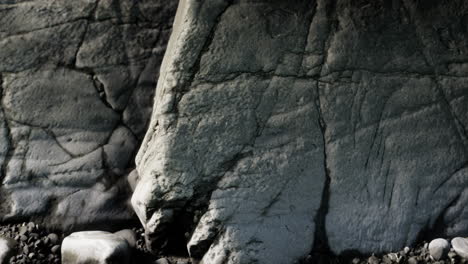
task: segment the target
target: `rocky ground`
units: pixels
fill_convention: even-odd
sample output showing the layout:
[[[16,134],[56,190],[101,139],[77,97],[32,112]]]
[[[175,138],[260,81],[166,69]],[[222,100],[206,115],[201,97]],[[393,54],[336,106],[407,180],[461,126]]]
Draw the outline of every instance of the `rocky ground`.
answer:
[[[32,222],[27,223],[0,225],[0,238],[3,237],[15,240],[16,244],[13,255],[10,260],[10,264],[42,264],[61,263],[61,245],[63,240],[68,234],[49,232],[44,228]],[[171,256],[158,256],[149,253],[144,245],[144,232],[142,228],[131,228],[137,235],[136,247],[133,250],[133,263],[138,264],[154,264],[190,264],[189,259],[183,257]]]
[[[435,264],[461,264],[468,263],[468,260],[461,257],[451,248],[445,248],[446,252],[441,253],[441,259],[437,260],[430,256],[437,250],[430,250],[429,243],[424,242],[412,248],[406,246],[402,251],[384,254],[367,256],[332,256],[325,254],[319,254],[319,253],[310,255],[304,260],[300,264],[355,264],[392,264],[396,263],[419,264],[424,264],[428,263]]]
[[[390,264],[397,263],[420,264],[426,263],[441,264],[461,264],[468,263],[468,260],[460,257],[449,244],[448,241],[440,240],[439,243],[422,243],[413,248],[407,247],[400,251],[381,255],[363,256],[331,256],[327,254],[314,253],[298,263],[300,264],[339,264],[343,263],[362,264]],[[16,244],[13,255],[10,260],[10,263],[26,264],[61,263],[61,247],[62,241],[67,234],[50,232],[33,222],[28,223],[0,225],[0,236],[15,240]],[[189,258],[183,256],[179,257],[175,256],[157,255],[150,254],[146,248],[144,242],[144,232],[142,228],[131,228],[135,233],[137,238],[132,256],[133,263],[164,264],[192,264]],[[430,255],[441,254],[441,260],[436,260]]]

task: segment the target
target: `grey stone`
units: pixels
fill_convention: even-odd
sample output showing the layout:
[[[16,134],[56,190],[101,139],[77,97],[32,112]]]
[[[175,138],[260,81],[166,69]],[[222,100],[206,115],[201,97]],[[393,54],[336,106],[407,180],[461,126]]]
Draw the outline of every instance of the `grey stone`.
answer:
[[[410,252],[410,248],[406,246],[403,250],[405,254],[408,254]]]
[[[370,264],[377,264],[379,263],[379,259],[373,255],[372,256],[368,258],[367,263]]]
[[[95,263],[100,264],[121,263],[123,264],[130,263],[130,249],[126,240],[112,233],[101,231],[85,231],[81,232],[75,232],[68,236],[63,240],[61,249],[62,261],[63,264]]]
[[[416,257],[410,257],[407,262],[409,263],[407,264],[418,264],[419,262]]]
[[[448,253],[450,250],[450,244],[447,240],[442,238],[438,238],[431,241],[428,246],[429,251],[430,255],[434,260],[438,261],[438,260],[446,258]]]
[[[130,229],[125,229],[114,233],[116,235],[126,240],[130,247],[135,248],[136,246],[137,237],[136,232]]]
[[[60,251],[60,245],[53,245],[55,246],[51,247],[51,252],[55,254],[56,253]]]
[[[156,260],[155,263],[156,264],[170,264],[168,260],[165,258],[160,258]]]
[[[461,257],[465,259],[468,259],[468,238],[456,237],[451,240],[451,244],[455,252]]]
[[[15,252],[15,248],[17,244],[15,240],[6,237],[0,236],[0,263],[3,264],[9,263],[9,259],[13,256]]]
[[[48,235],[47,236],[48,240],[49,238],[50,243],[54,245],[58,244],[59,240],[59,238],[57,234],[53,233],[52,233]]]
[[[326,247],[338,255],[352,249],[368,254],[374,252],[391,252],[415,243],[425,230],[437,229],[444,236],[456,236],[468,232],[468,191],[468,91],[466,84],[468,53],[465,15],[468,7],[463,1],[426,2],[405,0],[396,2],[376,1],[362,3],[350,0],[328,1],[181,1],[156,90],[155,105],[149,128],[136,158],[139,179],[131,202],[146,231],[148,244],[155,251],[166,243],[171,222],[182,220],[196,223],[186,227],[190,237],[187,247],[191,256],[205,263],[292,263],[305,257],[311,250]]]
[[[0,3],[0,165],[3,169],[0,174],[0,221],[12,221],[18,219],[32,219],[53,229],[81,229],[111,223],[110,229],[135,217],[127,203],[130,195],[126,177],[134,167],[133,159],[142,140],[151,114],[155,87],[160,65],[169,36],[177,3],[173,1],[90,0],[64,1],[39,0],[35,1],[9,0]]]

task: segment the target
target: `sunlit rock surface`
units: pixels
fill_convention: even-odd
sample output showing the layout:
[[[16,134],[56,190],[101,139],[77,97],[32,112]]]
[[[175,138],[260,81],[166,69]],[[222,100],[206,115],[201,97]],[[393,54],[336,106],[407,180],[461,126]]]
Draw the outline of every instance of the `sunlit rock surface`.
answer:
[[[138,183],[131,202],[146,229],[149,245],[155,250],[164,245],[182,223],[189,238],[180,237],[179,243],[186,243],[191,256],[203,259],[203,263],[292,263],[314,250],[330,250],[337,254],[355,250],[365,253],[398,250],[426,236],[451,236],[468,233],[468,142],[467,138],[468,122],[468,4],[463,1],[305,1],[224,1],[220,0],[198,1],[180,1],[173,33],[162,65],[151,123],[137,157]]]

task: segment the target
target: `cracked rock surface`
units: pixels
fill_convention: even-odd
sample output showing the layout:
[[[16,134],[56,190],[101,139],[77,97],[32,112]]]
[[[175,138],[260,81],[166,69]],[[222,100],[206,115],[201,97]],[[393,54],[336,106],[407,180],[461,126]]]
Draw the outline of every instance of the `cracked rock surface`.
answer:
[[[1,188],[0,221],[16,221],[32,218],[48,227],[67,229],[105,225],[109,228],[108,220],[118,225],[133,218],[128,202],[130,188],[125,178],[135,166],[133,160],[147,126],[153,103],[153,96],[160,65],[172,25],[172,18],[177,5],[172,1],[88,0],[60,1],[36,0],[32,1],[9,0],[0,2],[0,86],[1,90],[0,119],[0,146]]]
[[[162,65],[151,122],[136,159],[139,181],[132,198],[133,207],[146,229],[147,244],[155,251],[173,240],[175,230],[183,226],[183,235],[175,242],[186,243],[190,255],[207,263],[292,263],[315,251],[330,251],[336,254],[358,251],[365,254],[395,251],[427,238],[451,237],[468,233],[468,91],[466,84],[468,76],[468,4],[463,1],[353,1],[349,0],[241,1],[180,1],[173,32]]]

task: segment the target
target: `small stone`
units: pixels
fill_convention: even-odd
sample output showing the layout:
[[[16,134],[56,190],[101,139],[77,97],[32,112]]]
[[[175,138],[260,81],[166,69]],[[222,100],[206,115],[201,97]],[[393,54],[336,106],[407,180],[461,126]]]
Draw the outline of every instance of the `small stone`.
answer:
[[[41,246],[42,246],[42,241],[40,240],[38,240],[34,242],[34,247],[37,248]]]
[[[423,249],[426,250],[428,249],[429,244],[428,243],[424,243]]]
[[[410,252],[410,248],[409,247],[405,247],[403,251],[404,251],[405,254],[408,254]]]
[[[28,232],[28,228],[25,226],[21,226],[19,229],[19,233],[20,235],[24,235]]]
[[[29,249],[28,245],[25,245],[23,248],[23,252],[25,255],[29,254]]]
[[[59,238],[57,234],[53,233],[50,234],[46,237],[49,239],[50,243],[54,245],[58,244]]]
[[[410,257],[407,261],[408,264],[418,264],[418,261],[416,257]]]
[[[388,255],[384,255],[382,258],[383,263],[386,264],[392,264],[393,262]]]
[[[367,263],[370,264],[379,264],[379,259],[373,255],[370,257],[369,256]]]
[[[156,259],[155,264],[170,264],[168,260],[165,258],[161,258],[157,260]]]
[[[457,237],[453,239],[452,239],[451,243],[454,250],[459,256],[465,259],[468,259],[468,238]]]
[[[402,257],[397,256],[399,255],[395,253],[390,253],[387,255],[389,259],[393,262],[395,262],[399,263],[401,258]]]
[[[360,259],[359,258],[355,258],[352,260],[352,264],[359,264],[360,263]]]
[[[35,257],[35,253],[32,252],[28,254],[28,258],[31,259],[33,259]]]
[[[51,248],[51,252],[55,254],[59,252],[60,248],[60,245],[55,245]]]
[[[450,245],[448,241],[442,238],[438,238],[431,241],[428,246],[429,252],[430,255],[432,259],[437,261],[446,258],[447,255],[450,250]]]
[[[137,236],[135,232],[133,230],[129,229],[125,229],[114,233],[116,235],[126,240],[128,243],[130,247],[135,248],[136,246]]]

